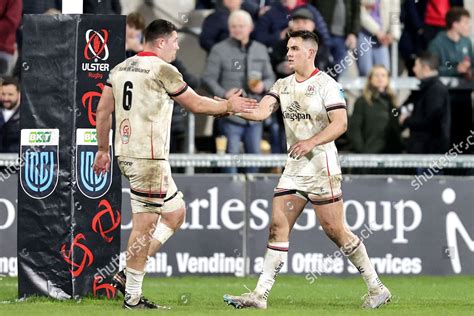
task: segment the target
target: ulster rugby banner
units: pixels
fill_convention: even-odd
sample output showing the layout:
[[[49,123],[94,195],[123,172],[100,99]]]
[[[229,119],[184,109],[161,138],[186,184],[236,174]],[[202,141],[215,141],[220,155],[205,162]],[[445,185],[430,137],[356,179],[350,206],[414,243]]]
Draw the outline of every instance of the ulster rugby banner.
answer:
[[[97,149],[95,113],[109,70],[124,59],[125,16],[77,15],[58,15],[54,16],[26,15],[24,22],[24,50],[22,76],[22,88],[20,169],[18,183],[18,258],[19,296],[38,295],[66,299],[88,294],[114,296],[116,291],[97,276],[97,272],[119,253],[121,212],[120,172],[116,163],[112,162],[111,172],[104,175],[94,175],[92,168]],[[111,131],[109,139],[110,154],[113,158],[113,136]],[[46,38],[43,34],[55,34]]]

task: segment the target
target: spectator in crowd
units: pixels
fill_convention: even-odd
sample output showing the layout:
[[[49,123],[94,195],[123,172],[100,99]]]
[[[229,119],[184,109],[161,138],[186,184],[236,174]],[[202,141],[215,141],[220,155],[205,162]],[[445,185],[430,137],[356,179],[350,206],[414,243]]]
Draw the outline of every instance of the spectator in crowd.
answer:
[[[96,14],[121,14],[121,5],[120,0],[84,0],[83,3],[83,13]]]
[[[275,80],[267,50],[265,46],[249,38],[253,28],[253,22],[250,14],[241,10],[231,12],[228,23],[230,34],[229,38],[215,45],[208,56],[206,68],[203,77],[204,82],[215,96],[226,98],[237,89],[243,89],[247,96],[260,100],[264,92],[270,89]],[[245,153],[260,153],[260,144],[262,137],[262,122],[249,122],[238,117],[232,116],[222,119],[221,129],[223,133],[227,138],[227,153],[238,154],[240,151],[240,142],[243,141]],[[236,173],[236,168],[229,168],[227,172]],[[248,168],[247,172],[256,172],[257,168]]]
[[[244,0],[242,3],[242,9],[250,13],[255,22],[260,16],[264,14],[270,9],[270,5],[281,0]],[[196,4],[196,9],[215,9],[218,3],[223,1],[221,0],[219,1],[215,0],[198,0]]]
[[[400,19],[403,24],[403,31],[400,39],[399,46],[400,54],[404,61],[407,70],[410,76],[414,76],[413,69],[415,59],[420,53],[427,49],[428,44],[436,35],[440,31],[446,26],[445,17],[447,10],[451,7],[463,5],[463,0],[436,0],[437,6],[434,5],[434,1],[422,0],[416,1],[404,1],[402,5],[401,15]]]
[[[467,79],[471,79],[474,66],[472,62],[473,54],[473,50],[472,43],[469,37],[470,31],[470,14],[466,9],[459,7],[454,7],[446,14],[447,27],[447,31],[440,32],[429,44],[429,49],[432,53],[437,55],[439,59],[439,71],[441,76],[450,76],[463,77]]]
[[[282,0],[274,4],[264,15],[260,17],[257,23],[255,33],[254,35],[256,40],[264,44],[268,47],[273,47],[279,41],[286,38],[289,28],[289,22],[292,10],[302,6],[302,3],[297,0]],[[322,16],[314,6],[310,5],[305,5],[304,7],[308,8],[313,14],[317,30],[328,46],[331,40],[327,26]]]
[[[363,91],[363,95],[356,100],[353,113],[349,121],[349,128],[348,135],[353,151],[359,153],[371,153],[375,154],[388,153],[401,153],[401,134],[397,119],[396,96],[390,86],[390,82],[389,71],[382,65],[375,65],[369,73],[365,87]]]
[[[449,10],[454,7],[463,7],[464,0],[425,0],[426,3],[425,8],[423,21],[424,21],[423,35],[424,41],[427,44],[441,31],[445,30],[446,26],[446,15]]]
[[[12,77],[8,77],[3,80],[1,91],[1,103],[3,104],[2,113],[0,117],[0,152],[5,153],[19,153],[20,125],[20,87],[17,79]]]
[[[198,10],[207,9],[214,9],[216,8],[217,0],[197,0],[195,8]]]
[[[326,22],[330,32],[331,41],[330,52],[334,59],[335,64],[341,63],[342,60],[346,57],[348,48],[350,50],[355,48],[357,44],[357,35],[360,30],[360,0],[338,0],[330,1],[312,0],[311,2],[319,11]]]
[[[242,0],[222,0],[222,5],[217,7],[214,13],[211,14],[203,20],[202,29],[200,36],[200,45],[205,51],[209,53],[211,49],[216,43],[220,42],[229,37],[229,31],[227,22],[230,14],[235,11],[242,9],[246,10],[242,6]]]
[[[0,70],[0,76],[10,74],[15,63],[14,56],[16,48],[16,32],[21,22],[22,6],[22,1],[18,0],[2,0],[0,3]]]
[[[366,52],[362,52],[358,55],[359,69],[360,76],[366,76],[375,63],[383,65],[390,70],[390,62],[388,46],[394,41],[398,40],[400,36],[400,24],[399,20],[400,6],[399,0],[362,0],[361,7],[361,24],[362,28],[358,39],[359,43],[370,43],[371,47]]]
[[[438,74],[438,59],[432,54],[427,52],[421,54],[415,61],[415,65],[413,70],[416,76],[420,81],[419,90],[413,91],[404,103],[399,120],[403,127],[410,129],[410,135],[407,146],[407,153],[421,154],[444,153],[448,151],[450,146],[450,126],[451,124],[450,101],[448,90],[439,79]]]
[[[126,22],[126,57],[128,58],[143,50],[143,38],[142,34],[145,27],[145,20],[142,14],[138,12],[134,12],[127,15]]]
[[[429,51],[438,56],[438,69],[440,76],[458,77],[471,80],[474,68],[473,61],[474,57],[472,43],[469,37],[470,29],[470,14],[466,9],[459,7],[453,7],[446,15],[446,19],[447,31],[440,32],[429,45]],[[451,110],[453,122],[451,134],[453,143],[458,143],[463,140],[469,135],[472,128],[472,109],[471,90],[450,90],[450,99],[452,106]]]

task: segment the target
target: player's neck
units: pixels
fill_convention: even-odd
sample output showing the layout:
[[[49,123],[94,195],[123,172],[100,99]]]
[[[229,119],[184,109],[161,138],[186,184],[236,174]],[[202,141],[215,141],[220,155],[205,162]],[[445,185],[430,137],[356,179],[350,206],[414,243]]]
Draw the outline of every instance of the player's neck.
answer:
[[[311,67],[305,67],[305,69],[301,70],[295,70],[295,77],[298,82],[300,82],[304,81],[310,77],[316,72],[316,68],[313,66]]]

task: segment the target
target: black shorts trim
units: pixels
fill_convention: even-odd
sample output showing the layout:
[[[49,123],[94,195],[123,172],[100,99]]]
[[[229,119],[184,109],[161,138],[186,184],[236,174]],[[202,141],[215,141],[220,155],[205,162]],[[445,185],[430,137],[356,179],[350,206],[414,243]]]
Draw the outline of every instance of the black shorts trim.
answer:
[[[305,201],[310,201],[308,197],[307,197],[305,192],[296,190],[294,189],[289,190],[279,191],[274,193],[274,197],[282,196],[287,195],[296,195],[302,198],[307,200]]]
[[[175,197],[177,196],[178,192],[177,190],[175,193],[168,198],[165,199],[164,202],[170,201],[171,200]]]
[[[267,248],[273,250],[283,252],[288,252],[288,248],[276,247],[268,245],[267,244]]]
[[[130,192],[135,195],[142,197],[153,198],[164,198],[166,197],[166,193],[151,193],[139,192],[132,189],[130,189]]]
[[[310,202],[314,205],[324,205],[336,202],[342,199],[342,193],[340,196],[332,198],[326,200],[314,201],[310,200]]]
[[[287,190],[283,191],[279,191],[274,193],[274,197],[288,195],[292,195],[297,193],[297,190]]]
[[[188,89],[188,85],[186,83],[183,88],[180,90],[174,93],[169,93],[167,94],[171,97],[176,97],[182,94]]]
[[[142,203],[147,207],[163,207],[163,204],[151,203]]]

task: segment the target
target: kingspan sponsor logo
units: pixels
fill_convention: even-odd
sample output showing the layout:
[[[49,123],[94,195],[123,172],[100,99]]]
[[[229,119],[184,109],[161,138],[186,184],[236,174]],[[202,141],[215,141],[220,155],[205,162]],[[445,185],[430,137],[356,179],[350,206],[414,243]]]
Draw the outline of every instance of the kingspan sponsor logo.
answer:
[[[283,112],[283,117],[292,121],[298,120],[296,121],[304,120],[308,120],[312,119],[310,114],[301,112],[301,108],[300,104],[296,101],[293,101],[289,107],[284,111]]]

